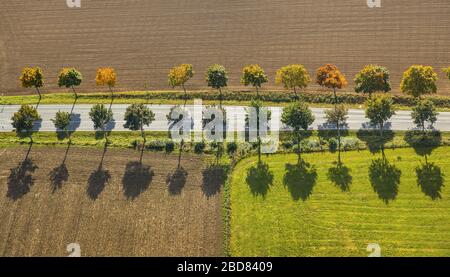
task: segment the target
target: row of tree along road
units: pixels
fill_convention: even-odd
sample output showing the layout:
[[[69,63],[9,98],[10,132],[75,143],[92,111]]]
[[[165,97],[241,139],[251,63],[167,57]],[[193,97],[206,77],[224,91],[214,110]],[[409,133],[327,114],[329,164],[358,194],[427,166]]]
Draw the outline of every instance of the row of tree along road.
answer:
[[[384,124],[395,114],[395,106],[390,94],[376,93],[390,91],[389,71],[385,68],[380,66],[368,65],[355,77],[356,90],[369,94],[366,104],[366,116],[374,126],[379,129],[379,136],[383,137]],[[413,66],[405,72],[401,85],[402,89],[416,98],[416,104],[411,115],[414,122],[423,133],[432,128],[437,119],[437,113],[433,103],[425,98],[421,98],[422,95],[436,92],[436,85],[437,75],[430,66]],[[334,108],[326,111],[327,122],[337,130],[338,146],[340,151],[341,130],[345,127],[348,116],[348,109],[337,102],[337,91],[347,85],[347,81],[344,75],[335,65],[327,64],[317,70],[316,82],[323,87],[331,89],[335,100]],[[281,121],[286,125],[292,128],[298,144],[297,150],[300,158],[300,144],[303,132],[307,131],[315,119],[310,109],[299,97],[283,109]],[[145,146],[146,139],[144,127],[149,125],[155,120],[155,115],[145,104],[133,104],[128,107],[125,114],[125,127],[133,131],[140,131]],[[306,69],[301,65],[289,65],[277,71],[277,82],[283,83],[286,88],[292,88],[296,91],[307,86],[312,81]],[[28,137],[32,140],[33,126],[40,118],[37,108],[29,105],[23,105],[18,112],[13,115],[12,124],[18,135]],[[242,81],[243,85],[252,85],[256,90],[256,94],[250,105],[256,109],[258,118],[264,103],[259,99],[259,88],[269,80],[261,66],[251,65],[243,68]],[[111,107],[107,108],[103,104],[93,105],[89,114],[95,128],[102,131],[107,144],[108,140],[106,126],[114,119]],[[169,76],[169,82],[173,87],[180,86],[186,91],[184,84],[194,75],[192,66],[185,64],[171,69]],[[219,90],[227,85],[228,78],[225,68],[219,65],[213,65],[207,70],[206,77],[209,86]],[[20,79],[23,86],[34,86],[38,92],[43,83],[42,71],[38,68],[26,68]],[[76,98],[75,87],[82,82],[82,74],[73,68],[63,70],[59,77],[59,85],[73,89]],[[107,85],[111,92],[111,100],[114,96],[112,89],[116,82],[116,74],[113,68],[101,68],[97,72],[96,79],[97,85]],[[65,132],[70,144],[70,136],[68,129],[73,113],[58,111],[53,120],[56,128]],[[257,132],[259,155],[261,146],[259,119],[258,120]],[[450,76],[450,68],[444,71]]]

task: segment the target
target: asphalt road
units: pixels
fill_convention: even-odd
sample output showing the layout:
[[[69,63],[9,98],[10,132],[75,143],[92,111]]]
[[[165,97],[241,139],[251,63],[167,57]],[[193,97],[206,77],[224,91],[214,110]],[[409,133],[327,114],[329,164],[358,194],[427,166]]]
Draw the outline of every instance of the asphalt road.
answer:
[[[40,105],[38,109],[43,121],[36,125],[36,129],[43,131],[54,131],[56,130],[51,120],[59,110],[70,112],[73,105]],[[90,131],[94,130],[92,122],[89,117],[89,111],[93,105],[77,104],[73,110],[74,118],[69,129],[80,131]],[[154,131],[168,131],[168,122],[166,116],[174,105],[148,105],[155,114],[155,121],[145,130]],[[399,111],[394,115],[385,127],[394,130],[408,130],[415,127],[410,116],[411,111]],[[0,106],[0,132],[7,132],[12,131],[11,120],[12,115],[21,107],[17,105]],[[355,130],[367,127],[368,121],[365,117],[363,110],[353,109],[349,110],[348,125],[348,129]],[[127,105],[118,105],[112,105],[114,122],[108,126],[108,129],[116,131],[125,131],[123,119]],[[442,131],[450,131],[450,112],[443,112],[439,114],[435,128]],[[242,121],[246,113],[245,107],[241,106],[225,106],[228,116],[234,115],[237,119]],[[314,129],[322,128],[325,121],[324,108],[311,108],[314,114],[316,119],[312,127]],[[270,107],[273,121],[279,122],[282,107]],[[185,107],[192,115],[195,109],[191,104]],[[237,130],[241,131],[245,128],[242,124],[237,126]],[[286,128],[280,125],[282,130]]]

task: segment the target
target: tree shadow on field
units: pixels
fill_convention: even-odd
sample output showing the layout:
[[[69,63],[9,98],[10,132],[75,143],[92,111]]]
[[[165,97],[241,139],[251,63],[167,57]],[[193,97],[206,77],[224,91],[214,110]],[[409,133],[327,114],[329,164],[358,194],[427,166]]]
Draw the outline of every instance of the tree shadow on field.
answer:
[[[29,148],[26,155],[24,160],[20,162],[15,168],[10,169],[10,174],[7,181],[8,188],[7,193],[7,197],[15,201],[19,199],[29,192],[34,184],[35,180],[32,175],[38,167],[34,163],[29,157],[30,151],[31,153],[32,143],[30,143]]]
[[[352,184],[353,178],[351,175],[351,169],[347,167],[341,162],[336,162],[334,167],[329,168],[327,176],[330,181],[334,184],[342,190],[340,191],[346,192],[350,191],[350,185]]]
[[[181,166],[179,166],[172,174],[168,174],[166,180],[166,184],[167,184],[170,195],[180,195],[185,185],[187,180],[188,172]]]
[[[442,140],[442,136],[440,132],[436,130],[429,132],[424,132],[417,130],[410,130],[405,133],[404,140],[415,150],[416,154],[426,158],[433,152],[434,148],[435,149],[441,145]]]
[[[153,170],[148,166],[144,165],[140,162],[134,161],[136,162],[129,162],[126,166],[125,173],[122,180],[123,188],[124,195],[129,199],[134,200],[142,193],[148,189],[151,183],[154,176]]]
[[[247,176],[246,181],[250,188],[251,192],[255,197],[260,196],[265,197],[268,191],[272,185],[274,177],[273,173],[269,169],[269,165],[263,162],[258,162],[258,164],[249,168],[247,172]]]
[[[62,162],[59,166],[56,167],[50,172],[49,177],[51,188],[52,193],[54,193],[58,190],[62,188],[63,184],[67,182],[69,177],[69,172],[66,165],[66,162],[69,150],[71,145],[70,140],[69,142]]]
[[[220,193],[221,189],[224,184],[229,168],[227,165],[216,164],[212,164],[205,168],[202,173],[203,177],[202,184],[202,188],[203,194],[209,198],[219,193]]]
[[[378,153],[383,151],[386,144],[394,139],[395,133],[391,130],[384,130],[383,135],[384,136],[380,136],[379,131],[370,129],[360,129],[357,133],[357,138],[366,143],[367,146],[369,150],[372,154]]]
[[[383,157],[378,159],[373,160],[369,168],[369,179],[374,191],[378,194],[379,198],[383,200],[387,204],[391,201],[395,200],[398,194],[398,189],[400,182],[401,175],[401,171],[389,162],[383,154]]]
[[[110,181],[111,177],[110,172],[107,170],[103,169],[103,163],[104,159],[107,149],[107,143],[105,143],[105,145],[100,163],[97,169],[93,172],[91,174],[89,177],[88,182],[87,194],[92,200],[96,200],[101,193],[104,189],[106,185]]]
[[[287,187],[294,201],[300,200],[305,201],[311,196],[313,189],[316,184],[317,176],[317,172],[316,168],[305,161],[301,159],[298,164],[294,165],[288,164],[285,165],[286,172],[283,179],[283,183],[285,187]]]
[[[441,170],[441,168],[433,163],[426,162],[420,166],[416,167],[417,183],[420,188],[425,195],[429,197],[433,200],[441,199],[442,198],[441,194],[443,186],[444,188],[445,177]]]

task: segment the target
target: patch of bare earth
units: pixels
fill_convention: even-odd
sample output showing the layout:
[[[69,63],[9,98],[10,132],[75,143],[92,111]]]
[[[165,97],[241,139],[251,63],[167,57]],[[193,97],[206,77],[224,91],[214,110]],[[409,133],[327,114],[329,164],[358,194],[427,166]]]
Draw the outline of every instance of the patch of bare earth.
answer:
[[[139,161],[139,153],[131,150],[107,149],[101,164],[103,150],[71,147],[64,162],[66,148],[33,147],[26,159],[28,147],[1,149],[0,168],[0,256],[69,256],[66,248],[69,243],[80,243],[82,256],[222,256],[222,244],[221,187],[212,188],[203,183],[205,163],[201,156],[183,154],[178,168],[178,155],[168,155],[161,153],[144,153],[142,165]]]
[[[229,85],[233,88],[239,87],[240,71],[245,64],[260,63],[270,76],[270,82],[263,87],[270,89],[282,88],[274,84],[274,74],[279,67],[291,63],[304,63],[311,73],[323,63],[334,63],[343,70],[350,82],[349,90],[353,90],[352,77],[366,64],[374,63],[387,66],[391,72],[394,92],[398,92],[401,75],[411,64],[428,64],[439,70],[450,63],[450,6],[448,0],[406,0],[382,1],[382,8],[368,8],[366,0],[331,1],[327,0],[102,0],[82,1],[81,9],[68,9],[65,0],[32,0],[12,1],[2,1],[0,12],[0,46],[6,49],[4,58],[0,57],[0,72],[5,73],[0,84],[0,91],[9,94],[26,94],[34,91],[19,88],[17,79],[22,67],[38,65],[42,67],[47,77],[44,92],[68,91],[57,87],[57,75],[63,66],[74,66],[82,71],[85,78],[80,91],[98,91],[94,81],[96,68],[102,66],[114,66],[118,73],[117,90],[170,89],[167,80],[167,72],[174,64],[193,63],[197,74],[187,85],[188,89],[205,89],[204,73],[209,64],[218,63],[225,65],[230,73]],[[440,72],[439,93],[449,95],[450,83]],[[310,90],[317,90],[317,86],[313,85]]]

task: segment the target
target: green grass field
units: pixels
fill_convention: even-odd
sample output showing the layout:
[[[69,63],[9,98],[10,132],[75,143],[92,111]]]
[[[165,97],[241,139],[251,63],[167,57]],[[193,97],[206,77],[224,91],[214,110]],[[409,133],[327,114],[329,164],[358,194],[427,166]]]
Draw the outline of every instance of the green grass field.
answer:
[[[233,256],[368,256],[366,249],[369,243],[376,243],[381,245],[381,256],[450,256],[450,147],[439,147],[428,156],[428,167],[424,157],[420,156],[411,148],[385,150],[386,161],[382,159],[381,153],[373,154],[367,151],[343,153],[341,167],[336,166],[337,155],[328,153],[304,154],[301,166],[297,166],[297,156],[293,154],[282,154],[263,157],[263,165],[258,167],[257,157],[248,158],[237,164],[230,181],[231,212],[229,253]],[[416,170],[420,165],[422,170]]]

